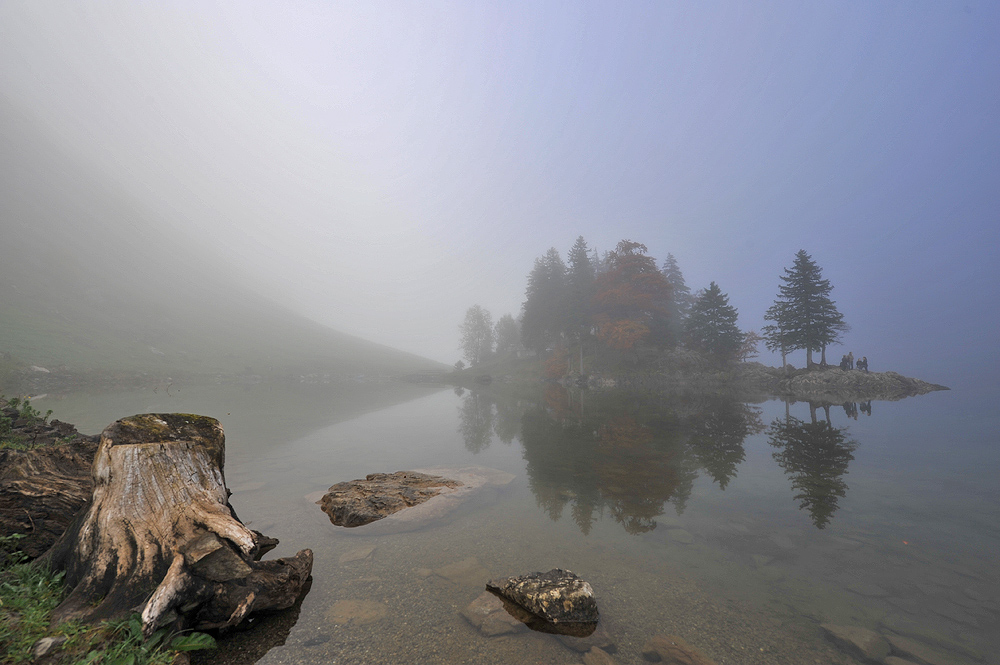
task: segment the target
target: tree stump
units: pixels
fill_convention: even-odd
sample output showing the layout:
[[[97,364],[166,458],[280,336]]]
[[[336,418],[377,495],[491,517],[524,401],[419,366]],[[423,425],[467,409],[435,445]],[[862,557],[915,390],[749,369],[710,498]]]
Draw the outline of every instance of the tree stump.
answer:
[[[90,503],[82,509],[59,541],[42,558],[57,570],[65,570],[70,594],[53,612],[53,621],[74,619],[89,622],[118,617],[140,610],[146,635],[169,623],[193,629],[226,628],[237,624],[253,611],[286,609],[294,604],[312,572],[312,551],[303,549],[294,557],[262,562],[258,559],[278,542],[244,526],[230,506],[224,478],[224,434],[219,422],[212,418],[188,414],[142,414],[120,420],[103,430],[92,469],[94,488]]]

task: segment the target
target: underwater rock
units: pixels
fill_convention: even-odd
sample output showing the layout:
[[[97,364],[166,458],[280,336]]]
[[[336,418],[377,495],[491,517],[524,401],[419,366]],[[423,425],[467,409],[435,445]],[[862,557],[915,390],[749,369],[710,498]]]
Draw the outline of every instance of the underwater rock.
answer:
[[[489,574],[488,572],[475,557],[468,557],[459,561],[438,568],[432,571],[434,574],[455,584],[464,585],[478,585],[482,584],[482,580],[488,578]]]
[[[716,665],[716,663],[695,647],[676,635],[658,635],[648,640],[642,648],[642,654],[645,659],[652,662],[662,662],[668,665]]]
[[[834,642],[851,654],[871,661],[880,662],[891,653],[888,641],[879,634],[869,629],[855,626],[847,626],[831,624],[821,624],[821,627]]]
[[[488,590],[526,610],[533,615],[551,623],[594,624],[585,634],[592,633],[599,618],[599,613],[591,585],[573,573],[562,569],[554,569],[544,573],[538,572],[523,576],[503,578],[489,581],[486,586]]]
[[[603,626],[599,625],[589,636],[557,635],[557,638],[567,647],[580,653],[584,653],[595,647],[607,652],[613,652],[618,649],[614,641],[604,628]]]
[[[484,591],[459,613],[472,625],[485,635],[490,637],[527,630],[527,626],[506,611],[502,600],[488,591]]]
[[[592,647],[583,657],[583,661],[584,665],[617,665],[617,661],[610,655],[608,653],[597,647]]]
[[[962,658],[958,658],[942,653],[915,640],[892,634],[887,634],[885,638],[891,646],[892,652],[896,655],[930,665],[960,665],[966,660]]]
[[[326,611],[326,618],[336,624],[342,624],[365,625],[379,621],[388,616],[388,606],[380,602],[360,599],[346,599],[338,601]]]

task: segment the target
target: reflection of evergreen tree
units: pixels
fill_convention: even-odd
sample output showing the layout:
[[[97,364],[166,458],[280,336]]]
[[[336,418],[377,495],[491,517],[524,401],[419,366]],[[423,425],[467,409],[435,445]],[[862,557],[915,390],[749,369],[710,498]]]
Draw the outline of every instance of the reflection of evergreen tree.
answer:
[[[480,452],[488,447],[491,441],[493,426],[493,403],[487,396],[473,390],[465,396],[459,409],[460,423],[460,429],[467,449],[474,453]]]
[[[847,484],[843,479],[858,443],[847,438],[846,428],[834,428],[827,420],[807,423],[790,416],[785,420],[777,419],[772,422],[767,432],[770,444],[778,449],[772,456],[791,479],[800,508],[807,509],[816,527],[822,529],[827,525],[838,507],[839,498],[846,496]]]
[[[759,409],[747,405],[722,398],[715,398],[702,410],[690,417],[690,434],[689,443],[700,464],[719,486],[724,490],[730,479],[736,475],[738,465],[745,459],[744,440],[749,434],[762,432]]]

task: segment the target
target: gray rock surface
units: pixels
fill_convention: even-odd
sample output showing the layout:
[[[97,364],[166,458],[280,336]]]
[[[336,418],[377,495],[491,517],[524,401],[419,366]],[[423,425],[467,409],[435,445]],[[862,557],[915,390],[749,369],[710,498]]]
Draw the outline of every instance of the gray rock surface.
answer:
[[[821,627],[832,641],[849,653],[866,660],[876,662],[882,662],[890,653],[890,647],[886,639],[874,631],[862,627],[831,624],[821,624]]]
[[[617,661],[613,657],[603,650],[593,646],[583,657],[583,661],[584,665],[617,665]]]
[[[927,665],[961,665],[967,662],[966,659],[942,653],[922,643],[912,639],[890,633],[885,636],[891,646],[892,654]]]
[[[334,525],[349,527],[362,526],[381,519],[401,510],[427,501],[440,493],[441,489],[460,487],[462,483],[454,480],[410,471],[400,471],[393,473],[372,473],[361,479],[339,483],[332,486],[318,503],[329,516]]]
[[[327,492],[316,492],[307,496],[306,500],[321,506],[335,525],[349,527],[364,527],[347,532],[353,534],[371,536],[415,530],[442,520],[475,494],[487,489],[506,486],[515,478],[512,474],[481,466],[405,470],[392,474],[371,474],[366,478],[333,485]]]
[[[553,569],[547,572],[491,580],[487,584],[487,589],[525,609],[532,614],[554,624],[563,623],[592,624],[596,627],[599,616],[597,605],[591,585],[572,572],[561,569]]]
[[[659,635],[647,640],[642,649],[642,654],[645,659],[652,662],[661,662],[667,665],[716,665],[715,662],[697,648],[691,645],[677,635]]]
[[[519,632],[527,630],[527,626],[507,612],[501,599],[488,591],[483,591],[480,595],[461,611],[461,615],[483,634],[490,637]]]

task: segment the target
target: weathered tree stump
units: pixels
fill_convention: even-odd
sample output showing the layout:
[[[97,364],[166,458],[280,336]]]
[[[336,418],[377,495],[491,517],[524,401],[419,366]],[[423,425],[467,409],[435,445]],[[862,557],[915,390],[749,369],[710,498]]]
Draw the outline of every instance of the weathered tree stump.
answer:
[[[141,611],[144,630],[148,635],[158,627],[175,621],[179,627],[200,629],[232,627],[253,611],[283,609],[293,605],[312,571],[312,551],[303,549],[294,557],[262,562],[259,557],[278,543],[244,526],[230,507],[224,479],[224,433],[216,419],[188,414],[143,414],[119,420],[103,431],[92,469],[94,488],[91,500],[43,559],[57,570],[66,570],[66,582],[72,591],[52,615],[55,621],[74,619],[90,622]]]

